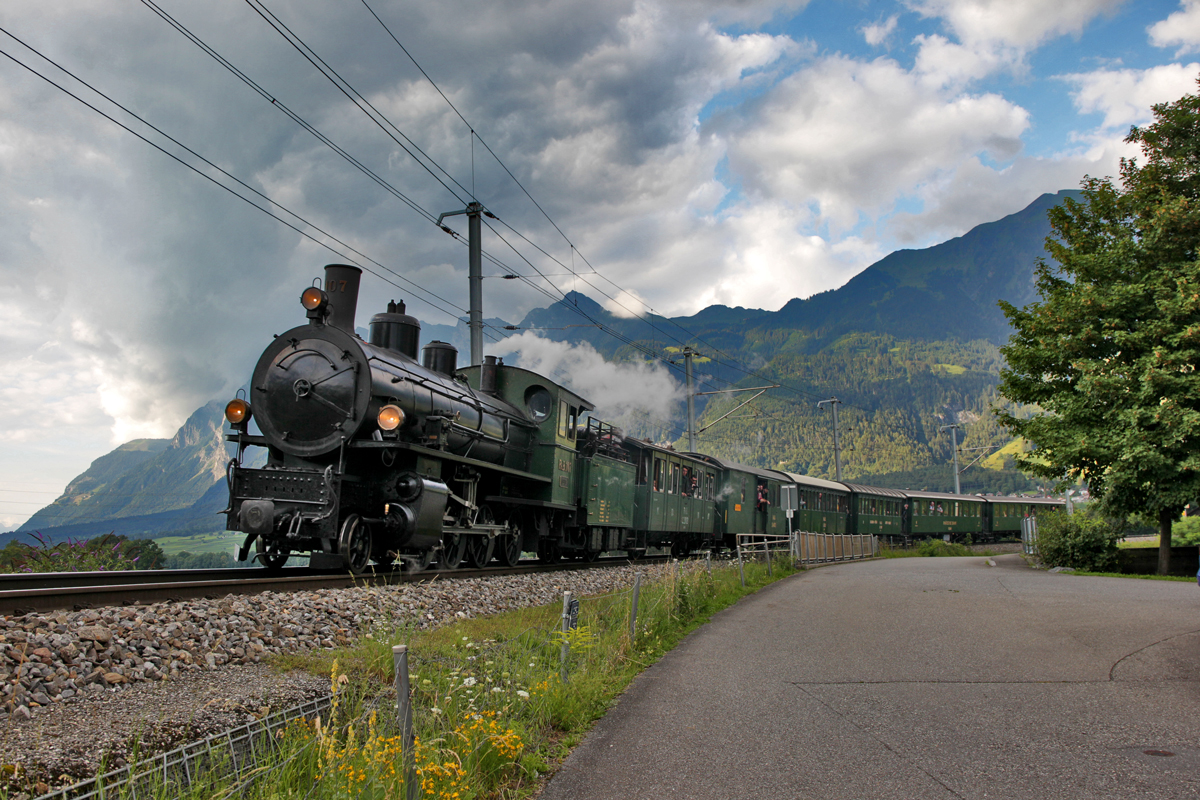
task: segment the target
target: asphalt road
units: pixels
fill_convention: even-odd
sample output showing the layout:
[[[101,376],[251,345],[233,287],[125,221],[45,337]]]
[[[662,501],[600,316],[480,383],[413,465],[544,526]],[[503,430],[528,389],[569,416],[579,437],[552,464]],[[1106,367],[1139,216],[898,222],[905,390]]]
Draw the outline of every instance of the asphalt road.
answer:
[[[541,795],[542,800],[585,800],[651,798],[904,798],[1200,798],[1200,588],[1191,583],[1072,576],[1032,570],[1016,555],[997,557],[993,568],[982,557],[896,559],[829,566],[788,578],[721,613],[640,677],[562,766]]]

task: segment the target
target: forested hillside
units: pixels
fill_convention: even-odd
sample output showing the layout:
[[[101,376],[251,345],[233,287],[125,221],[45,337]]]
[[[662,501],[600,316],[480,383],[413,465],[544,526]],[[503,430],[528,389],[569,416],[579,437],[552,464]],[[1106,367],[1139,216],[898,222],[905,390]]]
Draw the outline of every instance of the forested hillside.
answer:
[[[742,461],[825,477],[835,475],[832,413],[817,409],[816,401],[835,396],[842,402],[839,412],[844,479],[860,480],[944,464],[940,486],[912,487],[948,490],[953,487],[951,435],[938,427],[958,422],[964,464],[986,451],[971,450],[1009,441],[996,424],[990,410],[998,400],[995,390],[1000,359],[997,347],[989,342],[925,342],[900,340],[888,335],[848,334],[818,353],[780,352],[760,370],[796,391],[776,390],[699,437],[701,450]],[[735,395],[723,395],[707,405],[700,424],[716,419],[740,402]],[[1010,475],[1006,485],[1027,486],[1025,479]],[[979,476],[977,483],[989,486],[995,481]]]

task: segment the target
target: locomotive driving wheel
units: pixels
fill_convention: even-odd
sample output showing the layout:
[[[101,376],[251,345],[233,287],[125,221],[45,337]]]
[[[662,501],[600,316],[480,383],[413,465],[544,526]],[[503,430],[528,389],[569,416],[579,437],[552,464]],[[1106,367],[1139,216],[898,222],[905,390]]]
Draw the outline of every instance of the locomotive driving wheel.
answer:
[[[497,556],[501,564],[507,567],[515,567],[519,561],[522,550],[522,535],[519,530],[499,537],[500,545]]]
[[[457,569],[463,562],[466,557],[468,538],[465,534],[458,532],[446,532],[443,537],[443,545],[439,559],[441,569],[450,570]]]
[[[338,552],[351,572],[357,574],[364,572],[370,561],[372,545],[372,537],[368,526],[358,514],[349,514],[342,524],[338,541]]]
[[[265,542],[261,535],[255,540],[256,558],[266,569],[272,572],[277,572],[281,570],[288,559],[290,552],[289,548],[275,543]]]
[[[474,568],[484,568],[491,560],[495,550],[495,539],[490,535],[484,536],[473,536],[467,537],[467,560]],[[489,506],[481,505],[478,510],[476,522],[482,525],[494,525],[494,517]]]

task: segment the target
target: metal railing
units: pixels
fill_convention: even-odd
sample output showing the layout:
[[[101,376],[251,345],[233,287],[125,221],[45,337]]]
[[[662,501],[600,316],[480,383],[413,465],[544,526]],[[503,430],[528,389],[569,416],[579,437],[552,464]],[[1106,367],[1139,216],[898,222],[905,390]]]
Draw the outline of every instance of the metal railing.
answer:
[[[863,534],[832,534],[801,532],[792,533],[794,543],[793,556],[797,562],[803,564],[822,563],[871,558],[877,556],[879,551],[878,536]]]
[[[1024,517],[1021,521],[1021,535],[1023,547],[1023,551],[1025,555],[1031,555],[1035,554],[1037,546],[1037,521],[1034,516]]]
[[[765,559],[769,575],[772,571],[772,557],[777,558],[786,553],[796,564],[810,564],[870,558],[878,554],[878,536],[862,534],[828,534],[801,532],[794,532],[788,535],[736,534],[736,541],[739,569],[742,573],[744,560],[761,556]]]

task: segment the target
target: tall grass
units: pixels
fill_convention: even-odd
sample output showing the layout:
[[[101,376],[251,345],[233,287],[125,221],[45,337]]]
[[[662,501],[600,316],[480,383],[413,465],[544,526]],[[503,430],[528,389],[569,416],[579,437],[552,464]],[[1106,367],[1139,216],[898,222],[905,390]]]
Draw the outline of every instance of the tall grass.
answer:
[[[412,752],[419,797],[453,800],[528,798],[638,673],[653,663],[713,614],[759,588],[794,572],[787,559],[775,558],[772,578],[760,562],[745,565],[746,588],[742,588],[736,564],[714,562],[710,573],[701,561],[646,568],[649,580],[642,583],[635,631],[630,631],[631,590],[581,599],[578,628],[561,632],[561,603],[461,621],[430,632],[382,625],[349,648],[279,657],[275,663],[282,669],[300,668],[329,676],[334,706],[322,719],[296,721],[276,734],[268,755],[255,767],[229,777],[223,763],[194,775],[190,788],[165,780],[151,791],[139,786],[139,796],[265,800],[276,798],[405,798],[406,771],[393,690],[392,645],[408,644],[416,742]],[[561,679],[563,645],[567,644],[566,681]],[[105,795],[113,799],[130,794],[115,787]]]

